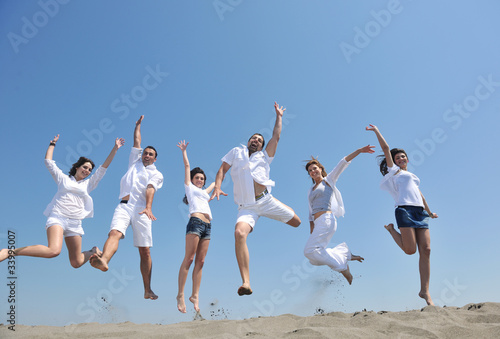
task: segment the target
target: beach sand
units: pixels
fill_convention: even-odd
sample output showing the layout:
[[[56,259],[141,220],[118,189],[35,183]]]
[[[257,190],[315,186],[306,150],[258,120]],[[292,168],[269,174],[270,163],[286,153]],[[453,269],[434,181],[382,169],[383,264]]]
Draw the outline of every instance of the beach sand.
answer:
[[[167,325],[137,324],[129,322],[114,324],[85,323],[61,327],[16,325],[14,333],[4,325],[0,326],[0,338],[174,338],[223,338],[344,338],[489,338],[500,338],[500,303],[485,302],[470,304],[460,307],[444,307],[428,306],[420,310],[396,312],[384,312],[363,311],[352,313],[336,312],[304,317],[288,314],[272,317],[265,317],[242,320],[200,320]]]

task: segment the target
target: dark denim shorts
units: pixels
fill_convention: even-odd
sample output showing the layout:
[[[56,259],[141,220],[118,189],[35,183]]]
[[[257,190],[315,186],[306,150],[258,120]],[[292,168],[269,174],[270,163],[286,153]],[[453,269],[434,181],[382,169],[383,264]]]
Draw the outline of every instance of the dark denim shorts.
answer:
[[[209,240],[210,239],[211,231],[211,223],[207,223],[196,217],[191,217],[187,225],[186,230],[186,235],[189,234],[194,234],[198,235],[201,239],[205,239]]]
[[[398,228],[405,227],[429,229],[429,216],[427,212],[423,207],[417,206],[398,206],[395,211],[395,215],[398,227]]]

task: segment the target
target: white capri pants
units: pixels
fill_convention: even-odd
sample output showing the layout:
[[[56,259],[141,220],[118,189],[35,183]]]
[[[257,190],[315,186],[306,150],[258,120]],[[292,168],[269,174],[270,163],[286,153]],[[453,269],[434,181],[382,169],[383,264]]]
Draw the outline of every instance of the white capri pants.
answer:
[[[311,264],[316,266],[327,265],[332,269],[339,272],[343,271],[347,269],[347,263],[351,258],[351,253],[346,243],[344,242],[333,248],[327,248],[327,246],[337,229],[336,217],[331,213],[325,213],[314,221],[314,229],[307,242],[304,250],[304,254]]]

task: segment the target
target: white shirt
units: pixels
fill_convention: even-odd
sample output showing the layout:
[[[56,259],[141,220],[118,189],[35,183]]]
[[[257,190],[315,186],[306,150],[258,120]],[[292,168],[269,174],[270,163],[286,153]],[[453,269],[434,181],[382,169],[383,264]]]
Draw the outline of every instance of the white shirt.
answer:
[[[345,212],[343,201],[340,191],[336,187],[336,183],[340,175],[347,167],[351,162],[347,162],[344,156],[335,167],[323,180],[331,187],[333,191],[333,195],[329,201],[328,199],[328,203],[334,216],[339,217],[344,216]],[[313,191],[314,184],[309,190],[308,194],[309,206],[309,220],[314,222],[314,217],[312,211],[312,207],[311,194]]]
[[[414,174],[405,170],[401,170],[399,166],[395,165],[392,167],[388,168],[388,172],[382,180],[380,185],[381,189],[389,192],[395,201],[395,206],[402,206],[407,205],[424,207],[423,200],[418,187],[420,182],[419,178]]]
[[[208,201],[209,201],[210,197],[208,193],[203,189],[197,187],[191,183],[188,185],[184,185],[187,199],[189,204],[189,214],[196,213],[196,212],[206,214],[209,216],[209,220],[212,220],[212,216]]]
[[[275,185],[274,181],[269,179],[270,169],[270,164],[274,158],[269,156],[266,150],[254,152],[249,158],[249,152],[247,146],[241,144],[241,147],[236,147],[229,151],[221,160],[231,166],[231,174],[233,185],[234,200],[237,205],[255,203],[255,198],[254,181],[267,187],[269,193],[271,192],[271,188]]]
[[[56,214],[60,216],[72,219],[81,219],[93,217],[93,201],[89,193],[96,188],[99,182],[106,173],[106,169],[100,166],[88,180],[82,180],[78,181],[72,176],[64,174],[57,166],[54,160],[49,160],[45,159],[45,164],[53,178],[56,182],[58,186],[57,192],[45,210],[44,215],[48,216],[52,213]]]
[[[120,193],[119,198],[121,199],[130,194],[129,204],[132,204],[141,206],[145,206],[146,202],[146,191],[148,185],[152,185],[156,191],[162,187],[163,183],[163,176],[156,168],[154,164],[146,166],[142,163],[142,148],[135,148],[133,147],[130,154],[128,169],[125,175],[121,178],[120,185]]]

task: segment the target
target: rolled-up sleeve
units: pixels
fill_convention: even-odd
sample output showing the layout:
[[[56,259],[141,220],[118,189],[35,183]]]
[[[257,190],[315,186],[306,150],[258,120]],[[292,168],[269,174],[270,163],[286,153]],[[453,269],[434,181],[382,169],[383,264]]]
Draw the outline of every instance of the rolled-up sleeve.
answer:
[[[159,172],[152,176],[148,182],[148,186],[151,185],[152,185],[155,190],[156,191],[160,189],[162,187],[163,183],[163,175]]]

